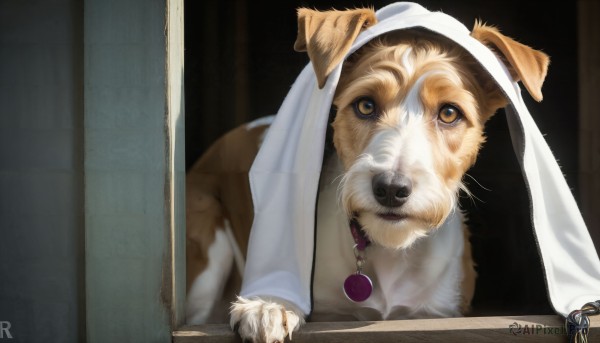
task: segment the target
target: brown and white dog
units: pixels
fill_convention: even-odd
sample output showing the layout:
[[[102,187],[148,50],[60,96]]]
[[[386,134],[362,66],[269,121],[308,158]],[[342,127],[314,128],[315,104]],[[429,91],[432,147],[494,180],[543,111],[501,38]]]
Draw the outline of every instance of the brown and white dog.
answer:
[[[423,30],[414,29],[388,33],[362,47],[345,61],[333,102],[335,113],[332,124],[333,151],[324,162],[318,197],[312,320],[381,320],[401,318],[458,316],[468,311],[476,280],[469,241],[469,233],[457,204],[458,191],[466,189],[461,181],[465,173],[474,163],[484,139],[484,123],[508,102],[495,83],[473,58],[459,46],[440,36]],[[266,118],[237,128],[220,138],[200,159],[187,174],[187,319],[192,324],[229,320],[243,338],[257,342],[283,341],[305,321],[301,311],[281,299],[237,298],[244,269],[244,261],[253,215],[248,172],[270,122]],[[362,28],[376,22],[372,9],[319,12],[302,8],[298,12],[299,33],[295,46],[296,50],[307,50],[321,88],[334,66],[341,60]],[[506,37],[496,29],[476,22],[471,35],[490,47],[505,61],[513,78],[523,83],[534,99],[541,101],[541,89],[549,61],[546,55]],[[339,284],[356,267],[357,261],[348,229],[349,218],[355,218],[371,242],[364,270],[377,284],[368,300],[361,302],[348,301]],[[320,44],[307,46],[306,41],[317,36]]]

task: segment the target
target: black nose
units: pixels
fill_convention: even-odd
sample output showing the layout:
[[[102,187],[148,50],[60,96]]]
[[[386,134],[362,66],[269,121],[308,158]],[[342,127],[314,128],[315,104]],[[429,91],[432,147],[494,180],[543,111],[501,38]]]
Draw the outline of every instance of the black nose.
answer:
[[[398,207],[404,204],[412,191],[412,182],[405,176],[391,171],[387,171],[375,175],[372,180],[372,189],[375,199],[382,205],[388,207]]]

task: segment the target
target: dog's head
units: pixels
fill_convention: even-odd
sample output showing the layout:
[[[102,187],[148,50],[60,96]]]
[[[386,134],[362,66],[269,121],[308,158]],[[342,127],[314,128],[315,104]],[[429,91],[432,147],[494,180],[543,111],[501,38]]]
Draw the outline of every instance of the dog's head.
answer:
[[[483,125],[497,110],[507,104],[505,97],[494,81],[464,49],[446,38],[424,30],[413,29],[388,33],[362,47],[345,61],[333,101],[337,111],[333,124],[333,143],[345,169],[340,195],[342,203],[348,214],[357,218],[372,241],[387,247],[402,248],[410,246],[416,239],[441,226],[455,208],[459,189],[465,189],[461,179],[475,161],[480,147],[484,140]],[[296,50],[308,52],[320,86],[324,85],[329,74],[345,55],[361,29],[377,22],[371,9],[320,12],[301,8],[299,14],[299,34],[295,46]],[[541,88],[549,61],[546,55],[504,36],[496,29],[476,22],[471,35],[488,46],[502,58],[514,79],[523,83],[534,99],[542,100]]]

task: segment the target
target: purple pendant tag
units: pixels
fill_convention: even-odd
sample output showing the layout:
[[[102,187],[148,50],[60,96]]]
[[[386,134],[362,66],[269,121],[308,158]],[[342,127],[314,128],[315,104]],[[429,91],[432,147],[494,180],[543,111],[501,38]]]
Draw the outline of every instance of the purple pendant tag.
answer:
[[[371,243],[365,234],[360,224],[356,219],[352,219],[349,224],[351,233],[355,242],[354,249],[354,253],[356,260],[357,272],[347,277],[343,286],[344,293],[348,299],[354,302],[362,302],[369,298],[373,290],[373,285],[371,279],[362,273],[363,265],[365,261],[365,250]]]
[[[346,297],[350,300],[354,302],[360,302],[364,301],[371,295],[373,288],[372,282],[369,277],[359,272],[358,272],[347,277],[344,283],[343,287]]]

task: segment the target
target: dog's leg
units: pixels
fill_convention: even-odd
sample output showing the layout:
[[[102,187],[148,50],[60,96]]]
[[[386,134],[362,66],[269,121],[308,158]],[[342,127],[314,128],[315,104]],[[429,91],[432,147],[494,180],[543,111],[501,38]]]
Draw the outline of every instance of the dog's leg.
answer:
[[[214,309],[215,305],[222,296],[223,290],[231,272],[234,260],[234,251],[225,229],[218,228],[215,233],[215,237],[214,241],[208,250],[208,264],[205,270],[195,278],[187,294],[186,315],[188,324],[199,324],[206,323]]]
[[[248,172],[272,117],[266,117],[246,125],[242,125],[223,136],[210,147],[186,174],[186,250],[187,288],[188,292],[186,308],[188,324],[196,324],[210,322],[227,322],[229,305],[239,293],[244,266],[248,238],[253,217],[251,194],[248,182]],[[236,269],[232,268],[235,260]]]
[[[263,343],[284,342],[286,335],[292,340],[292,333],[298,329],[304,322],[302,312],[294,306],[288,303],[278,299],[269,301],[258,298],[249,299],[238,297],[238,300],[231,305],[231,325],[232,329],[236,329],[243,340],[248,340],[255,343]]]

